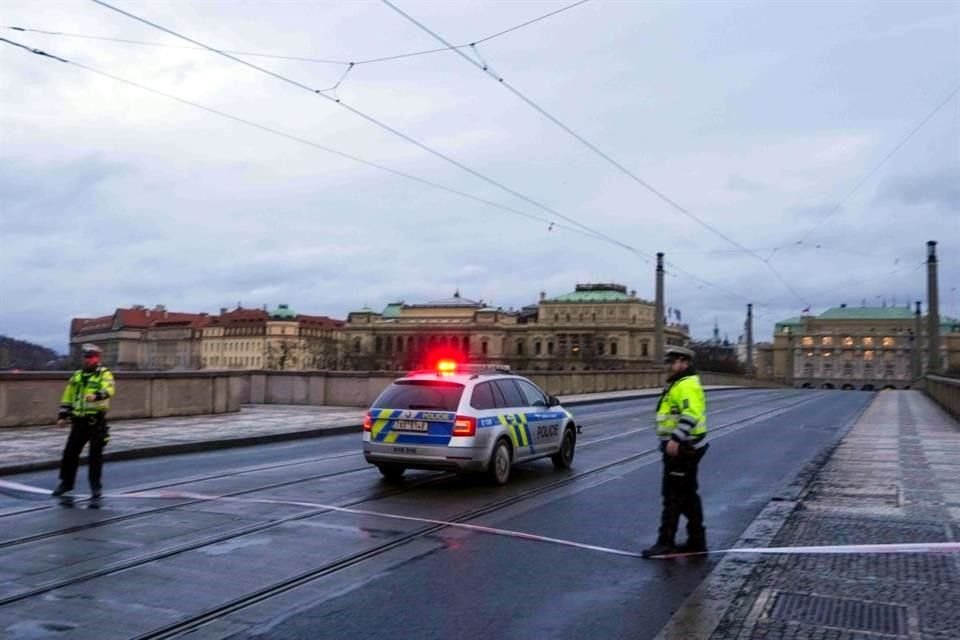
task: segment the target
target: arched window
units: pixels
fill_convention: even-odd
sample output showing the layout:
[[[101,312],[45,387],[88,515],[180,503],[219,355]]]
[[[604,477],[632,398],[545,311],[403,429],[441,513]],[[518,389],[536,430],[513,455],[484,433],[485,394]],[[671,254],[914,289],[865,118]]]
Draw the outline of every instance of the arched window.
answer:
[[[524,343],[522,339],[516,341],[516,354],[519,355],[524,355]]]
[[[615,339],[610,342],[610,355],[615,356],[619,355],[618,354],[618,343]]]

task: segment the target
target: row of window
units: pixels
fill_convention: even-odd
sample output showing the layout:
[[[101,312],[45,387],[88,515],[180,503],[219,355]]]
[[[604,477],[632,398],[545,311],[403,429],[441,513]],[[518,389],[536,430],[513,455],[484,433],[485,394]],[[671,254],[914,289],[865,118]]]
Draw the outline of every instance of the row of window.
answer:
[[[883,369],[883,375],[886,377],[894,377],[897,373],[897,367],[893,364],[887,364]],[[845,364],[842,368],[842,377],[853,377],[855,372],[852,364]],[[821,375],[826,376],[833,376],[833,366],[828,363],[824,363],[820,369]],[[812,377],[815,370],[812,363],[806,363],[803,368],[803,375],[806,377]],[[865,377],[871,377],[874,371],[873,366],[866,363],[863,367],[863,371],[862,375]]]
[[[897,342],[894,337],[887,336],[882,338],[881,343],[883,347],[895,347]],[[822,336],[819,343],[823,346],[834,346],[836,339],[832,336]],[[865,347],[872,347],[876,345],[876,341],[874,337],[866,336],[861,339],[861,345]],[[846,347],[851,347],[855,346],[855,338],[850,336],[846,336],[841,339],[841,344]],[[806,336],[802,338],[802,345],[807,347],[814,346],[815,342],[815,338],[811,336]]]
[[[202,358],[203,367],[216,367],[220,366],[233,367],[239,367],[243,366],[250,367],[262,367],[262,358],[258,356],[256,357],[239,357],[219,358],[215,357],[209,358]]]
[[[866,350],[862,352],[846,351],[836,352],[839,359],[841,357],[846,360],[851,360],[858,356],[862,355],[862,359],[868,361],[873,360],[877,357],[877,353],[873,350]],[[826,360],[833,357],[835,352],[831,351],[826,351],[818,353],[813,351],[808,351],[805,355],[807,359],[816,357],[818,355]],[[897,357],[896,353],[891,351],[881,352],[884,359],[888,360],[892,360]]]
[[[582,312],[576,315],[577,321],[582,322],[589,320],[592,322],[598,322],[598,313],[593,313],[587,314]],[[553,318],[554,322],[560,322],[562,318],[565,322],[570,322],[574,321],[574,316],[569,313],[563,314],[555,313]],[[616,317],[613,309],[608,309],[607,317],[610,318]],[[638,320],[638,315],[633,315],[630,320],[631,324],[636,324]],[[625,317],[627,316],[627,312],[625,309],[621,311],[620,316]]]
[[[412,353],[423,349],[444,348],[459,350],[466,354],[470,353],[471,345],[469,336],[458,337],[454,336],[375,336],[374,349],[376,354],[401,354],[405,352]],[[554,353],[580,355],[587,345],[577,335],[560,334],[557,343],[553,341],[535,340],[532,345],[533,355],[554,355]],[[616,339],[608,341],[600,339],[594,345],[596,355],[619,356],[619,343]],[[523,356],[527,353],[527,340],[517,339],[514,346],[514,355]],[[640,345],[641,357],[649,357],[650,340],[641,340]],[[353,351],[359,354],[362,350],[362,340],[358,337],[353,340]],[[489,351],[489,342],[483,339],[480,344],[480,352],[486,356]]]
[[[207,342],[203,344],[203,351],[207,352],[240,351],[262,348],[262,343],[259,341],[230,341],[228,342]]]
[[[414,352],[424,349],[446,348],[461,350],[469,354],[470,344],[469,336],[458,337],[454,336],[376,336],[374,344],[376,354]],[[362,349],[362,343],[360,338],[355,338],[353,346],[355,352],[359,353]],[[486,348],[486,341],[483,341],[483,353],[487,353]]]

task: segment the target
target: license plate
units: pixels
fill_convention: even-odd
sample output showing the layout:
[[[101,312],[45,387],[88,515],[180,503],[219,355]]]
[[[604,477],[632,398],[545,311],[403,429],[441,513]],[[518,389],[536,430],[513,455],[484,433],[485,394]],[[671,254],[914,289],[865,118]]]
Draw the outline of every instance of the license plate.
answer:
[[[427,432],[429,431],[429,422],[423,421],[415,421],[401,420],[396,422],[393,428],[394,431]]]
[[[412,447],[394,447],[393,449],[394,453],[403,454],[414,455],[417,453],[417,449]]]

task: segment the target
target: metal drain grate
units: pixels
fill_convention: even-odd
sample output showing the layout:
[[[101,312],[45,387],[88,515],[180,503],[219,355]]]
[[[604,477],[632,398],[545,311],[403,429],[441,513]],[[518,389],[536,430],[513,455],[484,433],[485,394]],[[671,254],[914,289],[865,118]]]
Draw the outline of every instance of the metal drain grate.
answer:
[[[787,622],[793,622],[851,630],[857,630],[884,634],[904,636],[908,636],[908,609],[902,606],[876,603],[854,600],[790,593],[777,593],[770,615],[770,619]]]

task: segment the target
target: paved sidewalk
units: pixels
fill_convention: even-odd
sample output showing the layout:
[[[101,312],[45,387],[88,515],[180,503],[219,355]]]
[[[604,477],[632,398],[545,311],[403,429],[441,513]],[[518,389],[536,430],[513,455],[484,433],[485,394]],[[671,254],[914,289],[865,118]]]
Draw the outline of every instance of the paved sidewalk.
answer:
[[[266,405],[248,405],[236,413],[169,418],[129,420],[110,422],[111,438],[104,455],[107,460],[125,459],[199,451],[359,431],[363,418],[363,409],[348,407]],[[60,457],[69,429],[51,426],[0,429],[0,475],[58,467]]]
[[[170,418],[111,421],[111,440],[105,452],[105,460],[129,459],[217,449],[279,441],[359,432],[365,411],[361,408],[291,405],[247,405],[239,413]],[[0,475],[57,468],[68,430],[52,426],[0,428]],[[652,389],[568,396],[560,399],[569,406],[583,405],[614,400],[624,400],[655,396],[660,393],[660,389]],[[716,387],[705,387],[709,390],[734,389],[734,387]]]
[[[960,635],[960,558],[957,554],[789,555],[751,557],[728,555],[676,614],[659,638],[709,638],[713,640],[861,640],[876,639],[956,640]],[[920,391],[887,391],[880,393],[842,441],[794,496],[784,496],[769,506],[742,540],[740,546],[791,546],[955,541],[960,539],[960,426]]]

